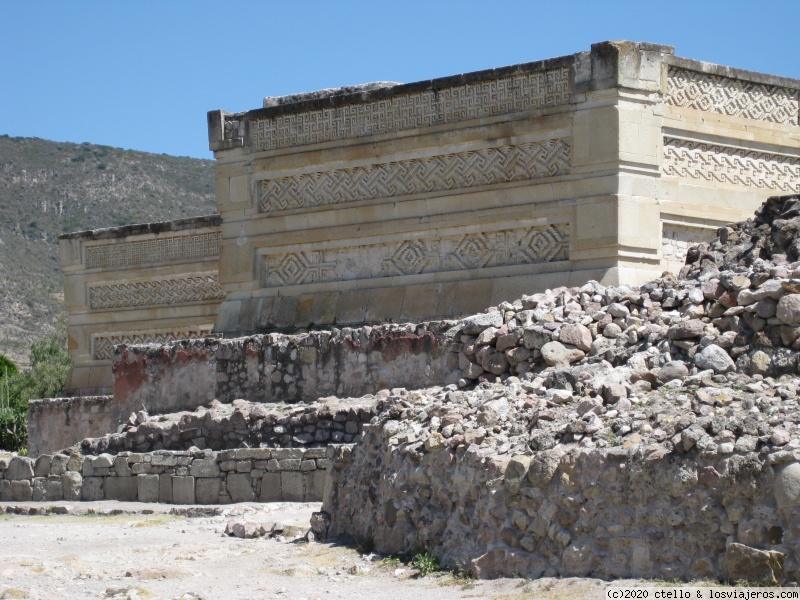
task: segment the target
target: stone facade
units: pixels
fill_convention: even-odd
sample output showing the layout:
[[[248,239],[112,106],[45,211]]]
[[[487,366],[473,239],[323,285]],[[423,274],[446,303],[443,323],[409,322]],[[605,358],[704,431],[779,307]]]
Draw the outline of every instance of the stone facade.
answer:
[[[214,331],[231,335],[310,325],[412,320],[465,315],[506,299],[560,285],[580,285],[591,278],[606,284],[637,284],[659,275],[663,269],[679,270],[690,244],[709,240],[718,226],[747,217],[770,191],[797,192],[800,151],[798,105],[800,82],[678,58],[668,46],[608,41],[571,56],[411,84],[383,84],[265,99],[264,108],[236,114],[209,112],[209,141],[217,159],[218,207],[223,220],[220,261],[222,285],[226,293]]]
[[[176,221],[68,234],[60,237],[60,260],[65,273],[65,300],[69,314],[68,349],[74,364],[65,388],[70,395],[109,394],[112,388],[110,363],[118,344],[165,343],[169,341],[201,337],[212,333],[219,304],[224,296],[219,280],[218,263],[220,236],[218,215]]]

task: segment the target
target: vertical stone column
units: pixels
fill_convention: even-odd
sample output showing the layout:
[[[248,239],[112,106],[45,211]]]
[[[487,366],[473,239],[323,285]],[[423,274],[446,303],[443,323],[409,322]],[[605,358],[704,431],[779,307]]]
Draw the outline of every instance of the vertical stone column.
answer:
[[[672,47],[632,42],[606,42],[592,45],[590,56],[576,76],[576,88],[582,100],[575,115],[573,172],[591,181],[592,196],[577,198],[571,259],[579,269],[605,268],[605,284],[638,283],[660,273],[661,228],[659,207],[656,198],[656,179],[659,175],[659,163],[662,152],[661,113],[664,85],[663,57],[673,51]]]

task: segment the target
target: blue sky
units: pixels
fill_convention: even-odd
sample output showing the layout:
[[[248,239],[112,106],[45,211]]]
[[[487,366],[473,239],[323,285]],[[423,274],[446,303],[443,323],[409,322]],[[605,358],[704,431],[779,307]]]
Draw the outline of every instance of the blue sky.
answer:
[[[409,82],[563,55],[589,49],[592,43],[615,38],[675,45],[677,55],[800,79],[800,64],[796,32],[800,14],[800,1],[681,1],[540,1],[408,0],[250,1],[162,0],[156,1],[0,0],[0,134],[102,144],[173,155],[213,158],[207,147],[206,111],[221,108],[237,112],[260,107],[262,97],[381,80]]]

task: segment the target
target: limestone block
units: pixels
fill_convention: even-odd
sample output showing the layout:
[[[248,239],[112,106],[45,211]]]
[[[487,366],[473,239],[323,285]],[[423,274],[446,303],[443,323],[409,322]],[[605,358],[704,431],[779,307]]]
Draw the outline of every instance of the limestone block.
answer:
[[[35,501],[58,501],[63,499],[61,476],[53,476],[45,478],[35,478],[33,481],[33,490],[32,499]]]
[[[235,503],[242,502],[248,502],[256,500],[252,484],[252,479],[249,474],[239,473],[229,473],[226,479],[227,490],[231,498],[231,501]]]
[[[151,464],[153,466],[161,466],[170,467],[178,465],[178,458],[175,454],[169,453],[156,453],[152,455]]]
[[[320,502],[323,500],[325,485],[326,471],[322,470],[317,470],[306,474],[306,485],[305,502]]]
[[[11,501],[11,482],[8,480],[2,479],[4,480],[0,480],[0,502],[6,502]]]
[[[61,476],[62,491],[63,499],[69,501],[80,501],[82,494],[82,485],[83,479],[80,473],[76,471],[68,471]]]
[[[94,469],[111,468],[114,464],[115,457],[105,453],[92,458],[92,468]]]
[[[109,477],[105,478],[105,487],[106,499],[110,500],[129,501],[136,501],[138,498],[138,486],[137,477],[130,476],[126,477],[121,477]]]
[[[81,499],[85,501],[94,501],[105,500],[104,478],[100,477],[93,477],[84,477],[81,489]]]
[[[220,473],[220,469],[218,464],[214,458],[207,458],[203,459],[195,459],[192,463],[190,469],[190,475],[195,477],[202,478],[217,477]]]
[[[85,456],[78,454],[74,454],[69,457],[67,465],[67,471],[81,472],[84,461]]]
[[[130,478],[132,474],[130,466],[127,457],[121,456],[115,457],[113,465],[114,471],[119,477],[125,477]]]
[[[195,480],[195,500],[197,504],[206,505],[219,504],[220,500],[221,483],[220,479],[215,477],[209,478],[200,477]]]
[[[266,473],[262,476],[259,500],[261,502],[275,502],[281,500],[281,477],[280,473]]]
[[[292,502],[306,502],[306,475],[301,472],[291,472],[285,471],[280,473],[281,479],[282,500]]]
[[[30,501],[32,498],[32,488],[30,480],[13,480],[11,483],[10,493],[12,501]]]
[[[305,451],[301,448],[280,448],[272,450],[272,457],[279,460],[286,459],[302,459],[305,455]]]
[[[10,480],[31,480],[34,476],[34,463],[32,459],[26,457],[16,456],[10,460],[5,477]]]
[[[159,479],[158,502],[163,503],[173,503],[173,492],[172,475],[164,473],[159,475]]]
[[[50,473],[52,458],[50,455],[41,455],[36,458],[34,468],[34,477],[47,477]]]
[[[51,462],[50,471],[50,475],[63,475],[67,470],[69,460],[68,456],[62,454],[52,455]]]
[[[137,488],[138,501],[141,502],[155,503],[159,501],[159,475],[141,474],[135,477]]]
[[[285,459],[279,461],[280,469],[284,471],[299,471],[302,461],[299,459]]]
[[[175,504],[195,504],[196,500],[195,491],[195,478],[190,476],[172,476],[172,502]]]

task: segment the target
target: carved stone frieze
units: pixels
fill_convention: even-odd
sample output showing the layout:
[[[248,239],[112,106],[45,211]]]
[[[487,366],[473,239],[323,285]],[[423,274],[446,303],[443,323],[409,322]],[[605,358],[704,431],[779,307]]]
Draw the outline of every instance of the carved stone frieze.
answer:
[[[212,326],[189,329],[185,331],[159,332],[130,332],[122,334],[101,334],[92,336],[93,357],[97,360],[107,360],[113,358],[115,347],[121,344],[165,344],[173,341],[202,338],[211,336]]]
[[[181,235],[125,242],[120,242],[112,240],[105,244],[86,247],[85,260],[86,268],[113,268],[120,267],[124,268],[144,264],[196,259],[218,256],[221,233],[217,232],[205,232],[188,235]]]
[[[339,169],[260,181],[259,206],[261,212],[275,212],[289,209],[306,208],[372,199],[464,188],[567,174],[570,169],[570,145],[567,139],[553,139],[544,141],[392,162],[347,169]]]
[[[431,239],[419,238],[390,243],[383,243],[340,248],[312,249],[295,252],[264,255],[262,263],[263,270],[262,281],[265,288],[356,279],[365,279],[538,263],[569,259],[569,226],[565,223],[449,236]]]
[[[395,132],[560,105],[568,102],[571,91],[568,66],[535,72],[521,73],[497,79],[389,97],[385,99],[253,120],[250,129],[250,145],[254,151],[259,151]]]
[[[664,156],[663,171],[664,175],[680,177],[796,193],[800,191],[800,157],[752,150],[697,141],[666,137],[664,141]]]
[[[225,294],[222,289],[216,274],[201,274],[196,276],[138,282],[94,285],[89,287],[89,304],[91,309],[105,309],[127,307],[139,307],[165,305],[194,302],[224,298]]]
[[[689,108],[726,115],[791,125],[798,125],[798,108],[800,104],[800,90],[756,83],[678,68],[669,67],[666,100],[669,105]]]

